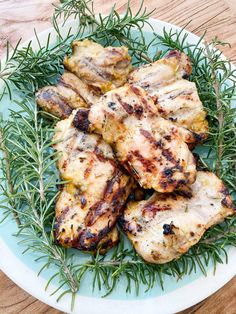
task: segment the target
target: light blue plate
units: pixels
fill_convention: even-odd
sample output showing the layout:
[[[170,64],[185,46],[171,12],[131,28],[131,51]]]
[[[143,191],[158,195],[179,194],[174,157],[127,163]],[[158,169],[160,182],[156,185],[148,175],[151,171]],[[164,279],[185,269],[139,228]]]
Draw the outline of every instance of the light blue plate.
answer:
[[[210,265],[208,268],[208,276],[204,277],[200,271],[194,273],[179,280],[166,276],[164,283],[164,292],[158,284],[151,290],[145,293],[145,287],[141,287],[139,297],[134,292],[127,294],[125,290],[126,286],[126,282],[121,280],[112,294],[105,298],[101,298],[105,291],[92,290],[92,278],[90,274],[86,275],[86,279],[82,283],[75,305],[74,313],[86,314],[101,313],[105,314],[110,313],[136,314],[163,313],[170,313],[182,310],[200,301],[218,289],[222,286],[235,275],[236,267],[236,250],[232,249],[229,255],[230,257],[228,265],[219,265],[217,273],[213,277],[213,269]],[[18,231],[14,220],[9,219],[0,226],[0,241],[2,256],[0,260],[0,265],[3,271],[21,287],[39,299],[48,304],[65,312],[70,313],[70,297],[66,296],[58,304],[56,301],[56,296],[49,297],[51,291],[45,292],[44,288],[47,280],[56,272],[56,268],[52,267],[42,272],[38,278],[37,274],[43,263],[33,261],[40,255],[30,253],[22,254],[25,248],[22,244],[16,244],[20,239],[12,235]],[[171,28],[180,31],[178,27],[150,18],[150,22],[153,27],[155,32],[161,34],[164,27],[168,30]],[[5,101],[1,103],[0,111],[6,116],[9,108],[13,108],[15,105],[5,97]],[[45,41],[49,32],[52,32],[52,38],[56,39],[55,32],[51,29],[40,34],[39,38],[41,42]],[[75,252],[79,263],[89,259],[88,255],[79,252]],[[189,43],[197,43],[200,39],[189,32]],[[148,26],[145,26],[146,36],[150,40],[152,35]],[[75,27],[72,21],[64,27],[64,34],[70,26]],[[56,288],[58,284],[56,280],[53,284]],[[36,42],[33,38],[33,44],[36,48]],[[13,98],[18,97],[15,94]]]

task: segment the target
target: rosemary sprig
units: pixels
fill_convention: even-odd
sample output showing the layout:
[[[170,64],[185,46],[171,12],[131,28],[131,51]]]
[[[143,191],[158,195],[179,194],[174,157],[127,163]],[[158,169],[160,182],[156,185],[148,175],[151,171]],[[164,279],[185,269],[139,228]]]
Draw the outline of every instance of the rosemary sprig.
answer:
[[[42,269],[44,269],[52,264],[57,265],[58,271],[53,277],[54,279],[58,277],[62,289],[66,284],[74,295],[78,289],[78,284],[74,270],[72,268],[73,259],[65,250],[55,244],[53,232],[54,202],[57,195],[55,187],[58,182],[58,175],[54,164],[56,157],[51,148],[51,136],[52,132],[51,125],[45,124],[38,111],[36,105],[29,102],[24,103],[18,103],[18,111],[11,111],[11,116],[3,133],[4,135],[2,148],[5,153],[3,178],[7,186],[2,187],[7,203],[3,206],[9,206],[14,210],[15,215],[20,222],[19,227],[18,236],[22,239],[19,243],[26,245],[26,251],[40,253],[46,261]]]
[[[12,183],[12,169],[11,165],[10,156],[7,148],[5,145],[5,139],[7,127],[2,125],[0,129],[0,149],[2,152],[2,157],[1,161],[2,167],[1,167],[4,172],[6,186],[2,186],[3,196],[4,194],[5,198],[9,200],[9,203],[10,207],[6,206],[3,208],[8,211],[6,211],[6,216],[3,217],[7,218],[11,211],[12,212],[16,222],[19,227],[21,225],[20,220],[18,215],[16,211],[17,206],[15,201],[14,198],[15,193],[13,184]],[[0,122],[3,124],[3,121]],[[3,222],[4,219],[0,222]]]
[[[235,97],[235,71],[229,62],[221,58],[221,53],[216,48],[224,43],[214,40],[211,45],[202,46],[200,41],[196,45],[188,44],[188,37],[184,32],[164,31],[162,36],[153,34],[153,40],[147,42],[141,27],[148,22],[149,15],[143,7],[142,3],[137,13],[133,14],[128,2],[126,13],[121,17],[113,7],[108,17],[99,16],[96,20],[91,1],[84,0],[68,0],[56,9],[53,19],[54,27],[58,35],[57,43],[51,43],[50,34],[44,47],[38,39],[39,51],[33,51],[31,43],[25,48],[16,47],[12,54],[8,46],[5,65],[0,66],[0,79],[6,83],[5,91],[10,95],[12,87],[29,98],[29,102],[18,103],[19,111],[11,111],[10,119],[4,123],[1,147],[5,153],[3,167],[3,183],[1,187],[7,204],[0,204],[6,216],[14,210],[21,222],[18,235],[28,251],[42,253],[36,260],[41,261],[45,260],[40,272],[52,264],[59,270],[49,279],[48,285],[55,279],[59,280],[58,290],[64,289],[59,295],[58,300],[66,294],[71,292],[74,297],[86,275],[92,272],[94,289],[105,287],[106,295],[112,292],[122,278],[126,279],[126,291],[129,292],[134,288],[138,294],[142,284],[148,290],[159,284],[163,289],[165,276],[171,276],[178,279],[199,269],[206,275],[206,268],[212,261],[215,266],[227,259],[226,246],[236,246],[236,218],[232,217],[207,231],[201,241],[179,259],[164,265],[153,265],[143,262],[132,248],[127,248],[122,240],[111,256],[95,255],[82,264],[72,257],[71,251],[55,245],[53,233],[55,199],[57,194],[55,187],[58,177],[55,165],[56,156],[50,148],[52,125],[41,115],[32,99],[33,92],[42,86],[53,83],[62,70],[62,61],[64,54],[70,52],[70,42],[75,39],[89,38],[106,45],[127,45],[133,58],[133,63],[138,65],[153,60],[148,51],[157,46],[160,51],[154,57],[154,61],[163,56],[171,49],[178,49],[187,53],[191,59],[193,66],[193,73],[190,79],[197,84],[200,97],[207,111],[210,127],[209,138],[198,151],[204,164],[217,173],[227,183],[233,192],[236,187],[235,165],[236,145],[235,107],[231,106],[231,102]],[[74,35],[70,31],[63,37],[58,22],[61,17],[65,22],[72,18],[78,20],[78,29]],[[87,27],[91,28],[90,33],[86,33]]]

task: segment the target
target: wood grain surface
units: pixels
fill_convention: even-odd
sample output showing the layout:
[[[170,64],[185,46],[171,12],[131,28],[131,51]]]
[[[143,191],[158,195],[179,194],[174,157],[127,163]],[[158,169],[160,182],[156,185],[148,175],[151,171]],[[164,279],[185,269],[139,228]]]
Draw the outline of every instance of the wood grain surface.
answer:
[[[184,27],[188,23],[186,29],[196,34],[200,35],[207,31],[206,38],[209,40],[216,36],[220,39],[231,44],[231,48],[225,47],[223,51],[225,55],[233,61],[236,61],[236,0],[146,0],[145,3],[149,10],[156,8],[153,17]],[[38,32],[51,26],[50,18],[53,12],[53,4],[58,4],[59,0],[0,0],[0,58],[4,53],[7,40],[14,46],[20,37],[25,40],[33,36],[35,28]],[[28,294],[17,286],[0,271],[0,314],[11,314],[15,313],[32,314],[30,313],[39,314],[43,313],[52,314],[56,314],[60,312],[44,304]],[[183,314],[197,313],[200,314],[225,314],[236,314],[236,278],[234,278],[222,288],[212,296],[191,308],[181,313]],[[119,13],[123,11],[127,0],[94,0],[94,5],[96,12],[108,13],[112,5],[116,2]],[[139,4],[139,0],[131,0],[131,7],[135,11]]]

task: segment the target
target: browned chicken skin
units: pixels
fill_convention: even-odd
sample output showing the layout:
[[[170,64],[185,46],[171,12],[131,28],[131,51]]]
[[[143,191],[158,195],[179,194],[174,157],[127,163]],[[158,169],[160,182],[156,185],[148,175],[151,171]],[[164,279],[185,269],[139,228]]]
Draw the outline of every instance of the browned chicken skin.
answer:
[[[113,146],[117,157],[120,162],[140,184],[143,188],[153,188],[157,191],[162,192],[170,192],[181,187],[195,182],[196,168],[194,158],[184,140],[188,141],[190,132],[183,128],[179,128],[158,115],[157,109],[152,100],[142,88],[128,85],[114,90],[107,93],[94,105],[89,110],[83,109],[77,111],[74,121],[75,126],[85,131],[93,131],[102,135],[104,140]]]
[[[119,169],[110,146],[104,142],[100,136],[93,134],[84,134],[73,127],[72,122],[74,118],[72,114],[69,118],[59,122],[56,127],[54,139],[57,143],[54,147],[60,155],[57,163],[62,179],[68,181],[64,186],[57,200],[56,207],[56,222],[55,226],[57,242],[66,247],[73,247],[80,250],[91,251],[95,250],[99,244],[103,244],[110,245],[117,241],[117,234],[115,230],[108,234],[115,225],[117,219],[131,190],[133,184],[133,180]]]
[[[139,67],[132,72],[129,77],[129,81],[132,85],[143,87],[153,99],[157,107],[159,114],[163,117],[198,134],[201,139],[205,139],[207,137],[208,129],[208,123],[206,119],[206,113],[199,98],[195,83],[189,81],[185,79],[191,74],[192,70],[191,64],[189,59],[185,54],[178,51],[171,51],[167,56],[153,63]]]
[[[77,41],[72,44],[73,51],[71,56],[66,56],[64,62],[65,68],[69,70],[64,72],[64,74],[60,77],[57,86],[45,86],[36,93],[36,102],[44,111],[48,112],[61,119],[65,119],[71,114],[73,109],[90,106],[94,103],[107,91],[120,86],[127,82],[128,76],[132,68],[131,63],[131,58],[126,47],[107,47],[105,48],[100,45],[89,40],[82,41]]]
[[[139,202],[129,202],[120,221],[123,229],[134,246],[139,255],[145,260],[152,263],[165,263],[177,258],[188,251],[191,247],[198,242],[208,228],[223,221],[224,218],[235,213],[235,208],[227,190],[222,182],[214,173],[199,171],[195,182],[191,187],[191,194],[182,195],[174,193],[170,194],[165,194],[155,193],[147,200]]]
[[[74,73],[86,84],[102,94],[110,90],[121,86],[127,82],[128,75],[132,69],[131,62],[131,58],[128,53],[128,49],[125,47],[107,47],[105,48],[96,43],[86,39],[83,41],[76,41],[72,43],[72,54],[70,57],[66,56],[64,60],[64,64],[65,68]]]
[[[36,94],[36,102],[44,111],[48,112],[61,119],[65,119],[72,113],[73,109],[89,106],[100,98],[100,93],[98,96],[92,88],[90,88],[84,83],[75,75],[72,73],[65,71],[63,75],[60,78],[56,86],[46,86],[39,90]]]
[[[152,64],[141,67],[132,72],[131,60],[126,47],[104,47],[88,40],[72,43],[72,55],[65,57],[64,63],[66,70],[59,80],[57,86],[45,86],[36,95],[36,101],[42,109],[64,120],[57,124],[54,137],[55,143],[54,148],[59,152],[58,167],[62,180],[68,181],[61,189],[56,204],[55,238],[58,243],[65,247],[71,247],[86,251],[97,251],[103,253],[119,241],[119,233],[115,226],[118,218],[122,215],[121,224],[138,253],[148,262],[157,263],[164,263],[179,257],[200,239],[206,229],[233,213],[233,204],[221,181],[213,173],[196,172],[195,160],[186,143],[191,147],[206,137],[208,126],[202,104],[198,96],[195,84],[186,80],[191,73],[191,65],[187,56],[177,51],[170,52],[166,57]],[[133,179],[126,175],[117,163],[109,143],[113,146],[118,160],[145,189],[152,188],[165,194],[155,192],[149,200],[137,202],[129,202],[123,212],[127,198],[135,184]],[[144,194],[140,187],[134,193],[134,199],[142,199]],[[175,193],[166,193],[182,189],[182,195]],[[98,134],[86,134],[81,131],[94,132]],[[129,84],[119,87],[126,83],[129,75]],[[184,190],[189,193],[183,196]]]
[[[101,252],[118,242],[118,232],[114,225],[122,207],[131,189],[132,180],[119,169],[110,146],[103,141],[98,135],[86,135],[71,126],[73,109],[88,107],[97,102],[103,92],[125,83],[132,68],[127,48],[123,47],[109,47],[105,48],[88,40],[73,43],[73,52],[71,57],[65,57],[65,65],[71,72],[66,70],[59,80],[56,86],[47,86],[39,90],[36,94],[37,104],[45,111],[61,119],[69,118],[57,124],[55,138],[63,141],[54,146],[62,155],[58,163],[62,178],[70,181],[64,187],[59,196],[56,207],[56,236],[58,243],[68,247],[75,247],[82,250],[94,250],[99,247]],[[79,142],[82,147],[80,151],[76,146]],[[64,132],[59,132],[62,126]],[[110,155],[104,157],[102,153]],[[73,218],[69,218],[70,213]],[[88,167],[83,169],[84,165]]]

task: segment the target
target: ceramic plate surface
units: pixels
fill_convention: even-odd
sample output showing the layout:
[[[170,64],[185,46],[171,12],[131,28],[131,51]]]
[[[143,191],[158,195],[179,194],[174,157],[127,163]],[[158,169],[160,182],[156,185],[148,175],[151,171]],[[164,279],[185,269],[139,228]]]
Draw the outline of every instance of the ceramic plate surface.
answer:
[[[139,297],[134,293],[126,294],[125,289],[125,282],[120,281],[116,290],[106,298],[101,298],[103,291],[100,292],[96,291],[92,292],[90,274],[86,277],[77,296],[73,313],[86,314],[96,314],[100,313],[107,314],[144,314],[151,314],[174,313],[189,307],[199,302],[213,293],[229,281],[236,273],[236,249],[231,248],[229,251],[229,260],[228,264],[219,264],[215,276],[213,273],[213,267],[209,265],[206,278],[200,271],[185,277],[181,280],[177,281],[173,278],[167,277],[164,284],[164,290],[163,292],[158,284],[149,292],[145,292],[145,287],[141,288]],[[34,261],[38,253],[21,255],[25,247],[23,245],[17,244],[18,240],[14,235],[17,230],[15,222],[9,219],[0,226],[0,249],[1,253],[0,264],[0,268],[18,285],[29,293],[43,302],[66,313],[70,313],[70,306],[71,298],[68,294],[57,304],[56,297],[49,294],[58,286],[55,281],[49,290],[45,292],[45,286],[47,281],[56,270],[52,267],[44,272],[38,277],[37,274],[42,265]],[[181,31],[178,27],[159,20],[149,19],[149,21],[156,33],[161,34],[165,26],[166,31],[171,29]],[[52,40],[56,40],[56,35],[52,29],[50,29],[39,34],[40,43],[46,43],[47,36],[49,32],[52,34]],[[189,43],[195,44],[199,41],[199,37],[186,31]],[[0,111],[6,116],[9,106],[9,101],[0,104]],[[70,22],[62,29],[65,35],[69,27],[76,28],[74,22]],[[89,259],[87,255],[77,252],[79,260],[84,259]],[[147,37],[151,35],[149,26],[146,26],[144,30]],[[37,44],[35,38],[32,41],[32,47],[37,49]]]

